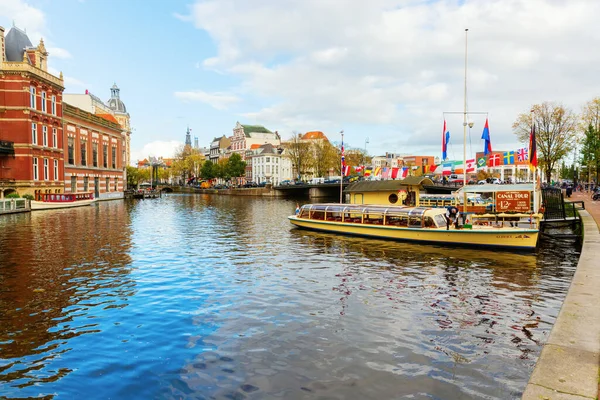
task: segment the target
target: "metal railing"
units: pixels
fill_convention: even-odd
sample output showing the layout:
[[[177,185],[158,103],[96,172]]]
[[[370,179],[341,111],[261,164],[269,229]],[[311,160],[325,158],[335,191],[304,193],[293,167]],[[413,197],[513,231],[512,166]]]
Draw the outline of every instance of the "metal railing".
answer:
[[[25,199],[0,199],[0,213],[14,212],[15,211],[22,210],[24,211],[30,209],[30,205],[29,200]]]

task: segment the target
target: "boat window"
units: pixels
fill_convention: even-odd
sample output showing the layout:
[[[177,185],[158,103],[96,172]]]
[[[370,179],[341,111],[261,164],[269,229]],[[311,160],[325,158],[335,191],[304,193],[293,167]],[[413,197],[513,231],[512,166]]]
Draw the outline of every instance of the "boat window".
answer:
[[[388,199],[391,204],[396,204],[398,201],[398,195],[395,193],[391,193],[393,194],[390,194]]]
[[[409,218],[408,225],[409,227],[414,228],[418,228],[422,227],[423,218],[419,215],[420,216],[412,216],[412,214]]]
[[[444,227],[448,224],[447,223],[445,216],[442,214],[438,214],[434,216],[435,220],[435,221],[438,227]]]

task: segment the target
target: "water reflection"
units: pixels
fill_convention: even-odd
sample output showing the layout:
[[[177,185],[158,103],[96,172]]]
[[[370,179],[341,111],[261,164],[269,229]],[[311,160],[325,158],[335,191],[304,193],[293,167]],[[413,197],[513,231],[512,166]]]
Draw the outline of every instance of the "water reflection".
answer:
[[[128,278],[130,258],[128,254],[131,233],[128,214],[120,205],[115,204],[101,208],[93,207],[60,211],[13,215],[3,219],[0,234],[0,368],[0,381],[13,387],[24,387],[58,380],[72,370],[73,366],[47,368],[53,360],[71,350],[69,342],[73,338],[84,334],[98,331],[94,320],[105,310],[127,306],[127,297],[134,295],[134,283]]]
[[[573,272],[578,253],[571,247],[550,247],[531,255],[425,246],[316,233],[292,228],[286,218],[296,208],[293,201],[205,195],[171,195],[155,200],[104,203],[88,208],[0,218],[0,396],[21,397],[56,394],[65,398],[288,398],[440,398],[451,399],[474,398],[504,399],[519,396],[555,318]]]

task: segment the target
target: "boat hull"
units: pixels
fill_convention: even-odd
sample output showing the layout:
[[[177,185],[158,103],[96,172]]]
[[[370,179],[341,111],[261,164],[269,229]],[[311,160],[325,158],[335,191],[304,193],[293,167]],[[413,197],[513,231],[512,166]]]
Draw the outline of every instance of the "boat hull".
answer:
[[[33,211],[42,210],[57,209],[78,207],[85,206],[89,206],[96,202],[96,199],[91,199],[87,200],[81,200],[69,202],[55,202],[31,201],[31,210]]]
[[[491,248],[499,248],[532,250],[536,248],[539,233],[537,229],[509,228],[456,229],[447,230],[443,229],[411,228],[338,222],[307,219],[290,215],[289,219],[292,224],[300,228],[333,233],[370,237],[376,238],[437,244],[448,244],[458,246],[473,246]]]

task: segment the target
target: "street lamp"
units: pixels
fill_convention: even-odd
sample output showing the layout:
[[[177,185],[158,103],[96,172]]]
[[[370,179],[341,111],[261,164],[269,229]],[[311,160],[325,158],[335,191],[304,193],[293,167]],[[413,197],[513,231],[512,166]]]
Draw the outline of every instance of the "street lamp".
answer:
[[[370,138],[366,137],[365,142],[365,146],[364,159],[364,163],[362,164],[366,164],[367,158],[367,146],[369,143],[369,139]]]

